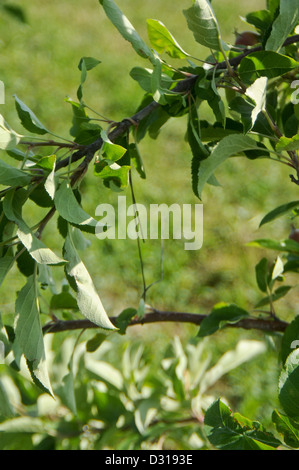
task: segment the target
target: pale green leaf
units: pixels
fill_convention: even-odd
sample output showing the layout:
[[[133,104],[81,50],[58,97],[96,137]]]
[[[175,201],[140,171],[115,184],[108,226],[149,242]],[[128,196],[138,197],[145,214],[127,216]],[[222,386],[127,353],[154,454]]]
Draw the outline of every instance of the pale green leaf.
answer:
[[[114,25],[125,39],[130,42],[134,49],[141,57],[149,59],[154,62],[154,56],[151,50],[141,38],[131,23],[128,19],[118,7],[113,0],[98,0],[103,7],[106,14],[109,19]]]
[[[254,83],[249,87],[248,87],[246,91],[246,95],[255,103],[255,107],[251,110],[251,127],[253,127],[260,112],[265,111],[266,96],[267,84],[267,77],[261,77],[256,79]]]
[[[280,0],[279,14],[273,23],[270,35],[266,43],[265,50],[279,51],[288,35],[294,30],[299,21],[299,5],[298,0]]]
[[[223,355],[213,367],[207,371],[201,381],[200,385],[200,389],[201,393],[205,393],[207,389],[214,385],[219,379],[232,370],[247,362],[251,360],[257,356],[266,352],[266,347],[265,343],[261,341],[249,340],[240,340],[234,350],[230,350],[224,353]]]
[[[37,288],[34,276],[30,276],[27,281],[26,285],[19,292],[16,302],[15,333],[16,337],[16,341],[25,357],[27,361],[30,371],[33,375],[33,379],[40,383],[43,388],[53,395],[53,393],[49,379],[47,370],[44,345],[37,294]]]
[[[2,115],[0,113],[0,149],[8,150],[13,149],[14,149],[19,142],[22,136],[13,131],[6,121],[4,119]]]
[[[285,411],[289,417],[297,419],[299,418],[299,402],[298,398],[299,394],[299,358],[298,349],[295,349],[288,357],[285,364],[280,376],[279,383],[279,399]]]
[[[11,268],[14,262],[14,257],[5,255],[7,256],[5,256],[0,258],[0,286],[1,286],[7,274]]]
[[[223,45],[220,34],[218,23],[212,8],[210,2],[206,0],[194,0],[193,6],[186,10],[182,10],[187,20],[188,27],[193,33],[195,40],[199,43],[211,49],[222,51]]]
[[[43,242],[41,242],[31,230],[23,219],[22,216],[22,207],[27,197],[26,191],[22,190],[10,190],[6,195],[4,199],[3,208],[6,217],[18,226],[17,235],[32,257],[35,261],[41,264],[48,264],[52,265],[65,263],[65,260],[59,257],[51,250],[45,246]]]
[[[273,269],[272,276],[272,280],[274,280],[282,274],[284,270],[284,265],[280,257],[278,255]]]
[[[2,185],[14,187],[19,186],[24,186],[28,184],[31,180],[31,176],[21,170],[18,169],[8,164],[1,160],[0,161],[0,184]]]
[[[169,57],[181,59],[185,58],[190,55],[184,51],[175,39],[162,22],[154,19],[147,19],[147,26],[148,36],[152,46],[159,54],[165,52],[171,56]]]
[[[91,278],[84,264],[81,260],[74,245],[72,237],[72,228],[69,226],[69,232],[66,238],[64,248],[64,258],[70,262],[66,266],[66,271],[69,276],[74,279],[76,286],[76,298],[78,306],[82,314],[89,320],[103,329],[115,330],[116,329],[109,319],[95,288]]]
[[[54,199],[55,206],[58,212],[65,220],[78,227],[82,230],[89,232],[94,233],[96,227],[99,223],[85,212],[78,202],[74,194],[69,182],[65,181],[60,186],[56,191]]]
[[[24,128],[33,133],[40,134],[42,134],[49,133],[48,129],[42,124],[36,116],[31,109],[29,109],[27,105],[20,100],[17,96],[18,95],[14,95],[16,107],[19,117]]]

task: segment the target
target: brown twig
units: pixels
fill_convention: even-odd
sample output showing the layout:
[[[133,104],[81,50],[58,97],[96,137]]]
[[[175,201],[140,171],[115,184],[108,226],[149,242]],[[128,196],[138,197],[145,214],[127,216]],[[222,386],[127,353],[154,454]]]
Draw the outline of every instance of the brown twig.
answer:
[[[54,146],[55,144],[69,148],[81,147],[71,155],[57,162],[55,171],[57,171],[84,158],[83,162],[81,163],[71,177],[71,185],[74,186],[78,180],[82,177],[87,170],[88,166],[92,160],[95,153],[100,149],[103,144],[103,140],[100,136],[96,141],[86,146],[80,146],[74,143],[66,144],[50,141]],[[124,119],[120,122],[115,124],[114,129],[107,135],[112,142],[129,130],[132,125],[136,125],[161,105],[154,100],[132,116]],[[238,56],[231,59],[215,64],[214,68],[223,69],[227,68],[228,63],[233,67],[238,66],[243,58],[252,53],[262,50],[261,45],[251,49],[247,49]],[[187,93],[192,89],[197,80],[197,75],[190,74],[186,79],[179,81],[172,91],[176,93]],[[299,41],[299,35],[295,35],[286,39],[283,46],[285,46]],[[52,208],[43,221],[48,222],[55,213],[55,209]],[[47,142],[45,143],[35,143],[36,145],[51,145]],[[299,183],[293,176],[291,176],[292,181]],[[297,175],[299,171],[297,168]],[[42,228],[44,228],[45,223]]]
[[[258,52],[262,50],[263,50],[262,46],[256,46],[256,47],[249,49],[245,49],[242,53],[235,57],[230,59],[229,62],[232,67],[235,67],[239,65],[242,59],[252,53]],[[289,37],[285,40],[282,46],[284,47],[291,44],[298,42],[299,42],[299,36],[298,34]],[[227,65],[226,61],[223,61],[216,64],[216,68],[219,69],[226,69]]]
[[[50,140],[46,141],[40,141],[36,142],[30,141],[20,141],[19,144],[28,146],[30,148],[36,147],[51,146],[61,148],[65,148],[76,149],[86,147],[82,145],[74,142],[69,143],[61,142]]]
[[[203,314],[197,314],[182,312],[164,311],[156,310],[146,314],[143,318],[134,317],[131,321],[128,326],[144,325],[145,324],[167,322],[189,323],[199,326],[207,316]],[[239,322],[232,324],[227,324],[227,327],[259,330],[270,333],[273,332],[284,332],[289,323],[276,319],[267,320],[260,318],[252,318],[241,319]],[[78,320],[58,321],[46,323],[43,328],[43,333],[54,333],[72,330],[83,329],[89,329],[98,328],[98,326],[86,319]],[[110,317],[111,322],[117,326],[117,317]]]

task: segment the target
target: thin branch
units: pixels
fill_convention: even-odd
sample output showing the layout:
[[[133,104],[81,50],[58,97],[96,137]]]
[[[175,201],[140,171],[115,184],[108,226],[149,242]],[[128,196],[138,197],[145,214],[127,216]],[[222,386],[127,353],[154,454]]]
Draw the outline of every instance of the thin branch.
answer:
[[[182,312],[164,311],[154,309],[151,313],[147,313],[143,318],[136,317],[132,319],[128,326],[133,326],[154,323],[169,322],[188,323],[196,325],[200,325],[207,315]],[[234,324],[228,324],[227,326],[232,328],[255,329],[270,333],[273,332],[284,332],[289,323],[276,319],[269,320],[258,318],[245,318]],[[98,328],[98,326],[86,319],[81,320],[73,320],[63,321],[59,320],[47,323],[43,328],[43,333],[55,333],[65,331],[81,329],[89,329]],[[117,317],[110,317],[110,319],[113,324],[117,325]]]
[[[28,141],[20,141],[20,145],[25,145],[29,147],[30,148],[37,147],[50,146],[62,148],[66,148],[75,149],[84,148],[86,147],[82,145],[74,142],[75,143],[66,143],[50,140],[46,141],[40,141],[36,142]]]
[[[69,157],[67,157],[56,163],[56,171],[80,160],[84,158],[83,162],[80,164],[71,177],[71,185],[74,186],[80,178],[84,175],[87,170],[89,165],[92,160],[95,153],[100,149],[103,144],[103,140],[100,136],[96,141],[86,146],[82,146]],[[140,110],[132,116],[124,119],[120,123],[115,123],[115,128],[107,135],[112,142],[129,130],[132,125],[136,125],[161,105],[155,101],[153,101],[148,105]],[[254,48],[246,50],[238,56],[231,59],[215,64],[214,69],[224,69],[228,67],[228,64],[233,67],[237,66],[243,58],[252,53],[263,49],[259,46]],[[180,81],[177,84],[171,91],[177,93],[186,93],[192,89],[197,80],[198,76],[190,74],[187,78]],[[299,42],[299,35],[295,35],[286,39],[283,46],[297,42]],[[46,224],[51,218],[55,211],[51,209],[51,210],[46,217]],[[292,181],[299,183],[293,176],[291,176]],[[61,148],[62,145],[68,147],[68,144],[59,144]],[[299,170],[297,168],[297,176]]]
[[[246,49],[239,55],[230,59],[229,61],[230,65],[234,67],[238,66],[243,58],[252,53],[257,52],[263,50],[262,46],[257,46],[255,47],[250,49]],[[298,42],[299,42],[299,34],[288,37],[285,41],[282,46],[284,47],[291,44]],[[216,68],[219,69],[226,69],[227,65],[226,61],[223,61],[216,64]]]
[[[129,130],[132,125],[137,124],[159,107],[161,107],[159,103],[152,101],[150,104],[143,108],[133,115],[131,117],[125,118],[119,123],[115,123],[115,127],[108,135],[111,142],[115,141],[119,137]],[[69,162],[73,163],[81,159],[87,155],[89,155],[88,162],[92,159],[94,154],[101,148],[103,141],[100,136],[96,141],[74,153],[71,157],[68,157],[58,162],[56,166],[56,171],[64,167],[68,166]],[[193,86],[197,79],[197,75],[192,75],[189,77],[180,81],[172,91],[176,93],[183,92],[188,92]]]

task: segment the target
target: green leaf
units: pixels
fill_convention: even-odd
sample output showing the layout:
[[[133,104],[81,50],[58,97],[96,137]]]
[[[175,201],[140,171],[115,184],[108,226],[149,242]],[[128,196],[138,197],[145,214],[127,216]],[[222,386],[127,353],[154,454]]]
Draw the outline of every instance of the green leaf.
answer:
[[[267,10],[258,10],[260,11],[251,12],[246,15],[246,20],[248,23],[253,25],[258,30],[262,33],[263,33],[268,29],[271,24],[271,15],[269,11]]]
[[[120,166],[116,162],[109,165],[106,161],[100,161],[96,163],[95,162],[94,171],[95,176],[99,176],[104,180],[104,184],[110,187],[110,185],[119,190],[128,186],[129,180],[129,172],[131,167],[127,165]]]
[[[64,291],[59,294],[56,294],[52,296],[50,303],[50,309],[53,310],[67,310],[69,309],[74,310],[78,310],[78,306],[76,300],[69,292],[64,292]]]
[[[198,335],[200,337],[208,336],[227,325],[236,323],[242,319],[249,316],[248,312],[244,310],[233,304],[226,304],[220,303],[214,307],[210,314],[202,321]]]
[[[154,71],[151,69],[139,67],[134,67],[130,72],[130,76],[136,81],[137,81],[142,89],[150,93],[152,90],[152,78]],[[172,82],[171,78],[168,75],[161,73],[161,87],[166,89],[169,88],[169,87]]]
[[[36,281],[34,276],[30,276],[27,281],[26,285],[22,288],[17,297],[16,304],[15,331],[15,340],[20,347],[27,361],[29,369],[32,375],[33,380],[40,384],[49,393],[53,396],[53,393],[49,379],[47,370],[42,330],[38,302]]]
[[[59,396],[64,404],[70,409],[75,416],[77,415],[77,409],[74,385],[73,358],[73,354],[68,364],[68,373],[63,377],[61,385],[56,392]]]
[[[126,332],[127,327],[131,321],[132,318],[136,315],[137,315],[137,310],[133,308],[128,308],[124,310],[123,310],[118,316],[116,320],[116,325],[119,329],[118,333],[121,334],[125,334]]]
[[[288,35],[294,30],[299,21],[299,7],[298,0],[281,0],[280,3],[279,14],[273,23],[270,35],[266,43],[265,50],[279,51]]]
[[[283,75],[288,72],[299,67],[299,62],[285,55],[270,51],[259,51],[250,54],[243,58],[240,64],[239,73],[242,80],[247,83],[253,82],[260,77],[268,77],[269,79]]]
[[[276,289],[272,294],[260,300],[255,306],[255,308],[259,308],[266,305],[270,304],[270,303],[278,300],[286,295],[292,287],[293,286],[289,286],[285,285],[286,286],[281,286]]]
[[[292,209],[299,206],[299,200],[295,201],[293,201],[282,205],[274,209],[265,215],[261,221],[259,225],[259,227],[274,220],[278,218],[284,214],[289,212]]]
[[[9,397],[1,380],[0,381],[0,418],[6,418],[6,419],[15,415],[15,412],[11,403],[10,402]]]
[[[8,256],[1,257],[0,260],[0,286],[1,286],[7,274],[13,265],[14,261],[14,257],[10,256],[6,255]]]
[[[299,359],[298,350],[294,350],[288,357],[282,370],[279,380],[279,398],[280,402],[283,407],[286,414],[290,417],[298,420],[299,416],[299,399],[298,401],[299,393]]]
[[[141,155],[140,154],[138,147],[135,143],[131,143],[128,147],[128,151],[130,159],[130,160],[136,169],[139,175],[142,179],[146,179],[146,175]]]
[[[26,129],[30,132],[37,134],[44,134],[49,133],[48,129],[40,122],[36,116],[17,96],[18,95],[14,95],[17,112],[23,126]]]
[[[163,105],[168,104],[164,95],[166,91],[168,90],[163,88],[162,81],[162,70],[161,61],[159,57],[155,57],[155,60],[153,64],[154,66],[153,72],[151,76],[151,92],[155,101]]]
[[[100,61],[92,57],[82,57],[79,62],[78,67],[81,72],[81,79],[80,84],[77,91],[77,97],[80,102],[82,101],[83,93],[83,86],[86,80],[87,76],[87,71],[88,71],[97,66],[100,62]]]
[[[45,170],[49,170],[50,172],[47,177],[44,184],[45,189],[51,198],[51,199],[55,199],[54,198],[56,187],[55,175],[56,159],[56,155],[51,155],[49,156],[43,157],[37,162],[35,166],[41,168]]]
[[[83,61],[84,63],[85,69],[88,71],[92,69],[102,62],[101,61],[95,58],[91,57],[82,57],[78,65],[79,70],[82,71],[83,65]]]
[[[201,162],[199,167],[198,178],[198,194],[200,198],[204,185],[212,175],[218,166],[223,163],[226,159],[230,157],[246,150],[261,150],[258,146],[256,141],[249,137],[244,135],[237,134],[233,134],[226,137],[221,140],[214,149],[208,158]]]
[[[263,292],[267,292],[268,282],[267,283],[268,273],[268,262],[266,258],[264,258],[260,260],[260,262],[256,265],[255,269],[256,273],[256,279],[259,289]]]
[[[23,251],[24,247],[21,242],[17,245],[17,249],[16,254],[17,258],[16,261],[18,269],[24,276],[28,277],[34,274],[35,266],[36,263],[27,250]],[[38,265],[41,266],[46,266],[44,265]]]
[[[207,410],[205,414],[204,424],[207,426],[212,427],[214,428],[219,427],[226,423],[230,421],[232,412],[227,405],[226,405],[219,399],[213,403]]]
[[[185,58],[190,55],[184,51],[175,39],[162,22],[154,19],[147,19],[147,26],[148,36],[152,46],[159,54],[165,52],[173,58],[181,59]]]
[[[277,13],[278,15],[278,10],[280,2],[280,0],[267,0],[267,8],[270,12],[271,13],[271,17],[274,18]]]
[[[291,151],[298,150],[299,148],[299,134],[297,134],[290,138],[288,138],[284,136],[280,138],[276,145],[276,149],[278,152],[283,151]]]
[[[43,242],[41,242],[31,230],[23,219],[22,216],[22,208],[27,198],[27,194],[25,190],[17,190],[10,190],[6,195],[4,199],[3,208],[5,214],[8,219],[14,222],[18,226],[17,235],[22,243],[36,262],[42,264],[48,264],[53,265],[66,263],[64,262],[66,261],[59,257],[51,250],[45,246]]]
[[[200,125],[196,108],[192,107],[188,117],[187,136],[189,145],[193,156],[191,164],[191,172],[192,188],[195,195],[199,198],[198,189],[198,179],[200,164],[201,161],[208,157],[209,153],[207,149],[203,144],[201,139],[202,137]],[[211,180],[211,176],[208,181],[209,182]]]
[[[299,448],[299,423],[291,418],[283,414],[276,410],[274,410],[272,414],[272,421],[275,425],[278,432],[283,435],[284,441],[287,445],[293,448]]]
[[[95,352],[107,338],[107,334],[102,333],[98,333],[86,342],[86,351],[89,352]]]
[[[31,176],[21,170],[17,169],[18,168],[13,167],[1,160],[0,161],[0,184],[7,186],[15,187],[20,186],[24,186],[28,184],[31,180]]]
[[[153,63],[156,60],[151,50],[141,38],[131,23],[123,13],[114,2],[113,0],[98,0],[103,7],[106,14],[109,19],[118,30],[123,37],[125,39],[130,42],[137,54],[144,58],[150,59]]]
[[[223,47],[219,28],[218,23],[212,8],[210,2],[206,0],[194,0],[192,7],[187,10],[182,10],[187,20],[188,27],[192,32],[196,41],[201,44],[211,49],[222,51]]]
[[[64,256],[69,262],[66,266],[66,271],[69,276],[74,279],[77,291],[76,294],[76,298],[78,306],[82,314],[89,320],[103,329],[114,330],[116,329],[109,319],[95,288],[91,278],[85,266],[81,260],[75,248],[72,236],[73,231],[71,227],[69,227],[69,231],[65,241],[64,250]]]
[[[214,79],[209,82],[207,82],[202,85],[200,84],[195,87],[195,91],[198,98],[202,100],[206,100],[208,105],[211,107],[215,116],[217,122],[221,123],[223,126],[225,123],[225,112],[223,103],[219,94],[216,87]]]
[[[22,136],[18,134],[13,130],[12,129],[4,119],[2,115],[0,113],[0,149],[7,150],[9,150],[14,149],[19,142]]]
[[[284,364],[286,360],[290,353],[294,351],[294,349],[298,348],[299,344],[299,316],[297,315],[287,327],[284,332],[284,333],[281,344],[281,359]]]
[[[47,170],[51,172],[55,167],[56,161],[56,155],[48,155],[50,156],[45,156],[41,158],[36,162],[35,167],[40,168]]]
[[[76,226],[81,230],[92,233],[96,233],[95,232],[96,225],[100,223],[86,213],[80,205],[75,196],[69,182],[64,181],[57,190],[55,194],[54,200],[55,206],[59,214],[67,221]]]
[[[119,145],[112,143],[104,130],[101,133],[101,139],[102,137],[104,143],[101,149],[101,151],[103,158],[112,162],[118,161],[125,154],[127,150],[123,147]]]
[[[24,152],[17,148],[14,148],[10,149],[6,149],[6,153],[13,158],[18,161],[24,162],[23,161],[28,159],[28,158],[33,161],[37,161],[36,160],[35,154],[32,151]]]
[[[217,400],[207,409],[205,416],[205,425],[211,428],[208,432],[207,436],[212,445],[221,450],[273,450],[281,444],[271,433],[267,432],[259,422],[252,421],[244,417],[238,413],[233,413],[221,400]]]
[[[87,114],[85,109],[83,105],[72,100],[68,97],[65,101],[71,104],[72,108],[73,115],[72,122],[72,126],[70,130],[70,135],[74,137],[77,143],[83,144],[85,143],[81,141],[80,133],[81,135],[83,128],[83,124],[89,123],[90,119]]]
[[[299,253],[299,245],[296,241],[288,239],[280,241],[278,241],[271,239],[258,239],[253,241],[246,244],[248,246],[277,250],[283,252],[295,253]]]
[[[25,13],[24,9],[14,4],[6,4],[2,5],[1,3],[1,8],[2,8],[15,19],[22,23],[28,23],[26,14]]]
[[[48,193],[45,188],[45,183],[41,183],[34,187],[35,188],[31,191],[30,189],[29,199],[30,199],[35,202],[35,204],[41,207],[45,207],[49,208],[54,206],[53,201]]]

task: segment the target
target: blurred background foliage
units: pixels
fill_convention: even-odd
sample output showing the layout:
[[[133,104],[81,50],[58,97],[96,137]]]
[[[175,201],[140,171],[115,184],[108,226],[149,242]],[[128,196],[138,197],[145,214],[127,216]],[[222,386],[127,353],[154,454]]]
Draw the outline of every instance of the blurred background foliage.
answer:
[[[9,6],[16,6],[12,1],[1,2],[0,35],[0,78],[5,84],[5,104],[1,106],[1,112],[14,129],[23,133],[14,108],[13,93],[22,99],[52,132],[69,137],[72,115],[71,106],[64,100],[68,96],[75,99],[80,77],[78,64],[82,56],[92,56],[103,62],[90,72],[84,90],[85,102],[92,108],[115,122],[135,113],[144,93],[128,75],[132,67],[145,64],[132,50],[130,44],[122,39],[106,17],[97,0],[73,1],[18,0],[18,4],[26,16],[12,15]],[[243,158],[228,159],[217,175],[222,187],[207,186],[203,193],[204,214],[204,243],[200,251],[184,251],[183,241],[165,241],[163,255],[164,279],[149,289],[146,302],[160,309],[207,314],[215,304],[222,301],[236,304],[250,311],[260,298],[256,284],[254,267],[263,255],[273,262],[276,254],[251,247],[246,247],[246,243],[257,238],[285,239],[289,233],[289,220],[281,219],[259,229],[259,223],[265,213],[283,203],[298,198],[296,186],[290,182],[287,167],[263,159],[253,161]],[[205,352],[215,364],[228,349],[234,349],[240,339],[266,341],[267,350],[243,367],[237,367],[212,384],[213,397],[224,396],[231,405],[250,418],[260,420],[265,424],[271,421],[270,411],[277,405],[277,379],[279,371],[275,346],[276,337],[268,337],[258,332],[229,329],[216,334],[204,343]],[[191,155],[185,139],[186,117],[169,120],[155,141],[146,136],[139,146],[148,178],[141,180],[134,172],[133,181],[137,201],[144,204],[157,203],[199,204],[191,189]],[[142,291],[141,271],[136,241],[128,240],[99,240],[89,237],[91,243],[83,258],[108,313],[115,316],[127,307],[137,308]],[[184,351],[194,343],[199,347],[196,339],[197,327],[178,324],[161,324],[130,328],[124,336],[116,335],[101,345],[99,358],[119,370],[121,359],[129,348],[144,347],[144,360],[150,371],[150,378],[146,378],[146,387],[156,387],[161,397],[164,393],[162,385],[167,383],[160,365],[175,337],[182,343]],[[90,379],[90,369],[82,367],[76,378],[75,387],[79,405],[77,418],[54,403],[41,412],[44,396],[25,378],[19,379],[11,373],[20,391],[10,382],[22,414],[33,417],[32,426],[39,424],[37,416],[45,415],[65,424],[68,436],[79,428],[70,426],[74,419],[82,427],[91,419],[96,419],[98,410],[105,408],[105,381],[101,381],[92,400],[84,400],[84,394],[91,393],[86,385]],[[143,38],[147,39],[146,18],[160,19],[174,35],[183,48],[196,57],[205,59],[209,52],[195,43],[191,32],[187,29],[182,10],[190,6],[190,0],[138,2],[138,9],[134,0],[117,0],[118,4]],[[225,41],[234,43],[234,32],[251,29],[240,19],[248,12],[264,8],[264,0],[245,1],[213,0],[213,6]],[[94,217],[96,205],[104,202],[117,203],[118,193],[113,193],[94,177],[91,168],[82,185],[84,209]],[[161,278],[161,243],[148,240],[142,246],[146,283],[151,283]],[[1,313],[9,319],[15,300],[10,294],[25,283],[12,269],[1,289]],[[296,288],[277,304],[277,315],[288,321],[288,312],[297,313]],[[67,333],[48,340],[49,348],[67,347],[78,334]],[[192,435],[195,448],[205,446],[196,441],[192,428],[187,439],[172,437],[167,445],[189,448]],[[58,249],[62,241],[53,237],[56,221],[54,217],[44,232],[45,242]],[[80,445],[77,436],[64,446],[74,448],[92,443],[90,428],[85,428],[86,435]],[[100,448],[117,444],[117,434],[113,438],[108,435],[96,445]],[[32,434],[23,434],[24,448],[33,447]],[[50,423],[45,448],[54,446]],[[85,332],[80,338],[83,345],[95,333]],[[202,118],[209,120],[210,109],[202,107]],[[40,220],[40,214],[27,214],[34,220]],[[130,385],[138,388],[137,379],[133,378]],[[129,205],[131,197],[128,189],[125,193]],[[182,397],[182,410],[189,407]],[[55,360],[65,365],[66,357]],[[57,380],[62,375],[53,369]],[[43,446],[43,437],[35,444]],[[154,382],[155,371],[160,372]],[[289,285],[294,280],[288,275]],[[59,275],[55,280],[59,287]]]

